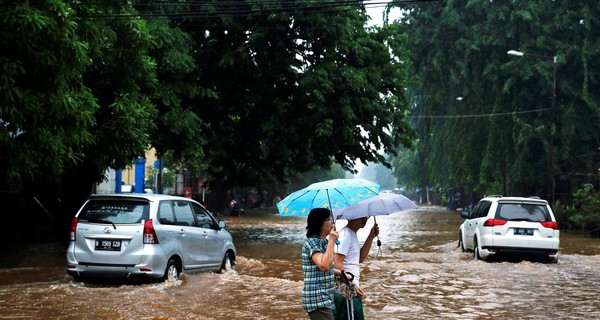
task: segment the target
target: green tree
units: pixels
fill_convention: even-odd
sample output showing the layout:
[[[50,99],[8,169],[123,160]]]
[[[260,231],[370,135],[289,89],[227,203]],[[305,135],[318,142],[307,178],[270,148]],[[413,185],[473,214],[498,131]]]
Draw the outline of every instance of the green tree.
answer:
[[[359,174],[359,177],[372,181],[380,185],[382,190],[391,190],[396,188],[396,180],[392,170],[382,164],[369,163],[369,164],[362,168]]]
[[[589,184],[585,184],[584,186],[576,191],[574,195],[575,199],[574,205],[577,210],[576,214],[569,217],[569,220],[580,226],[582,230],[592,227],[592,228],[600,226],[600,198],[597,191],[595,191],[593,185]]]
[[[82,161],[84,156],[81,148],[92,145],[95,137],[91,132],[94,122],[94,116],[99,107],[90,89],[83,83],[82,74],[92,63],[88,55],[89,43],[80,37],[78,24],[73,18],[75,10],[63,1],[46,1],[35,3],[24,1],[8,2],[3,0],[0,5],[0,20],[2,24],[0,31],[0,150],[11,158],[7,170],[11,176],[24,179],[44,175],[54,180],[59,180],[66,168]]]
[[[352,169],[355,161],[386,162],[380,151],[393,154],[399,145],[410,145],[413,132],[405,118],[408,108],[404,93],[407,83],[408,53],[404,47],[407,40],[402,24],[392,24],[383,28],[365,29],[366,16],[364,8],[332,2],[333,6],[325,11],[320,3],[301,1],[290,7],[286,2],[213,1],[170,4],[142,1],[135,6],[122,1],[78,2],[48,0],[1,2],[2,21],[0,144],[12,160],[8,169],[13,176],[24,178],[28,188],[44,185],[50,186],[48,197],[69,198],[62,213],[69,218],[109,167],[121,169],[143,154],[152,143],[161,155],[170,154],[176,166],[207,175],[220,195],[233,186],[253,186],[286,181],[298,173],[339,164],[345,169]]]
[[[94,122],[89,131],[94,138],[93,143],[82,148],[81,152],[84,156],[82,161],[70,166],[63,176],[61,181],[65,195],[72,197],[80,202],[88,196],[94,184],[102,179],[107,168],[124,168],[137,158],[143,157],[150,144],[150,133],[155,124],[156,111],[148,93],[156,87],[155,62],[149,54],[152,45],[151,38],[145,21],[135,18],[135,11],[130,5],[117,1],[100,3],[96,2],[74,4],[79,35],[88,45],[88,59],[92,62],[81,74],[82,82],[91,92],[98,105],[98,109],[94,114]]]
[[[93,185],[101,179],[107,167],[122,168],[144,154],[149,145],[149,132],[153,125],[154,107],[145,93],[155,84],[154,63],[148,54],[151,42],[144,20],[129,18],[134,12],[130,6],[119,1],[93,2],[74,2],[57,0],[40,1],[1,1],[0,8],[1,33],[0,72],[0,148],[10,159],[7,169],[10,175],[23,182],[25,192],[41,199],[43,204],[53,199],[60,199],[61,208],[50,208],[51,213],[62,219],[70,219],[77,208],[92,191]]]
[[[266,185],[287,180],[296,173],[312,170],[316,167],[327,168],[335,161],[350,170],[355,160],[383,162],[385,158],[378,153],[380,149],[392,154],[398,145],[410,145],[412,130],[404,120],[408,107],[403,93],[407,79],[408,55],[404,48],[406,36],[400,24],[365,30],[366,15],[362,9],[352,6],[321,10],[319,6],[309,1],[301,2],[292,10],[284,3],[235,1],[226,3],[215,1],[208,2],[200,9],[192,3],[181,3],[182,7],[171,13],[152,5],[145,8],[169,17],[171,26],[190,35],[193,41],[194,73],[183,81],[193,88],[209,88],[197,94],[179,95],[181,103],[201,121],[186,127],[201,131],[205,151],[202,160],[208,177],[212,180],[211,189],[224,198],[225,191],[235,186],[242,187]],[[218,206],[225,199],[214,199]]]
[[[564,3],[548,2],[490,2],[456,0],[452,1],[410,5],[403,20],[410,35],[408,47],[412,54],[413,64],[412,74],[419,79],[419,83],[410,86],[408,91],[414,104],[412,112],[419,139],[415,156],[416,184],[450,187],[459,185],[481,193],[496,193],[520,195],[540,195],[550,200],[554,196],[568,198],[577,185],[594,178],[594,156],[579,157],[596,153],[600,137],[589,134],[600,129],[597,92],[589,89],[597,80],[590,66],[597,64],[598,31],[591,26],[598,24],[598,5],[589,1]],[[557,56],[556,99],[552,109],[553,67],[552,56]],[[527,53],[523,58],[508,57],[507,50],[518,50]]]
[[[198,71],[193,54],[194,42],[190,35],[171,23],[167,17],[151,17],[148,21],[149,32],[153,35],[154,46],[150,52],[157,63],[157,76],[159,84],[151,94],[153,101],[157,108],[157,115],[154,121],[155,127],[151,134],[151,144],[155,148],[158,158],[169,167],[187,171],[197,176],[201,176],[207,168],[205,162],[200,160],[205,156],[204,148],[208,141],[205,136],[206,124],[199,116],[197,111],[199,107],[190,101],[195,96],[212,94],[211,90],[205,89],[197,85],[195,80]],[[157,8],[164,9],[167,13],[177,8],[166,4]],[[158,192],[163,190],[162,179],[159,179]],[[163,174],[160,170],[159,176]]]

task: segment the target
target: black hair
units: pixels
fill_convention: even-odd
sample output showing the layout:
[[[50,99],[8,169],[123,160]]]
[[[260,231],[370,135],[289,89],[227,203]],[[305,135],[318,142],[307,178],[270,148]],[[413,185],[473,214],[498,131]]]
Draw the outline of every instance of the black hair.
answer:
[[[321,231],[321,227],[324,221],[328,219],[331,215],[331,211],[326,208],[313,208],[309,213],[307,221],[307,228],[306,226],[307,231],[306,236],[309,237],[319,236]]]

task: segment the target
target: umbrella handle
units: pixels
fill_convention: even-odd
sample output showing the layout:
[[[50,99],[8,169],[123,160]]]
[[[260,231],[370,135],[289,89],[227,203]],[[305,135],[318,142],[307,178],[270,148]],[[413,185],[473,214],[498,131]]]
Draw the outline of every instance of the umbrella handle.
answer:
[[[331,203],[329,194],[328,189],[325,189],[327,194],[328,199],[328,203],[330,212],[330,214],[332,221],[333,225],[333,229],[336,230],[335,221],[333,214],[333,211],[331,207]],[[340,245],[341,242],[340,241],[336,239],[335,243],[336,245]]]
[[[381,257],[381,242],[379,238],[379,235],[377,235],[377,244],[378,248],[377,257],[379,260]],[[377,224],[376,219],[375,215],[374,217],[373,215],[374,221],[374,223]]]
[[[333,229],[336,230],[335,221],[333,217],[333,214],[331,210],[330,209],[331,215],[331,217],[333,225]],[[340,245],[341,243],[339,239],[336,239],[335,243],[336,245]]]
[[[377,246],[379,247],[381,246],[381,242],[379,238],[379,236],[377,233]],[[373,216],[374,220],[374,223],[377,224],[376,220],[376,216]]]

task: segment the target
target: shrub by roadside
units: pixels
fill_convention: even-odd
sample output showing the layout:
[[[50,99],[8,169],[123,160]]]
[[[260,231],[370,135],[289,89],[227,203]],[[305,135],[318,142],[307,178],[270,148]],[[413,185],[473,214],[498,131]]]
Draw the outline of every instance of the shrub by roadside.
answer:
[[[600,232],[596,232],[600,227],[600,196],[594,188],[592,184],[586,184],[574,193],[574,204],[564,204],[557,200],[552,207],[556,218],[561,226],[561,229],[572,230],[580,230],[583,235],[586,231],[592,235],[600,236]]]

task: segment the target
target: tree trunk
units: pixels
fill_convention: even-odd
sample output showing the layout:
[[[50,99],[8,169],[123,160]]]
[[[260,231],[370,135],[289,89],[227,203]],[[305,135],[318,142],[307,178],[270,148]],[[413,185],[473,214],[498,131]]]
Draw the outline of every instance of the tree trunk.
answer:
[[[63,179],[61,185],[62,192],[61,197],[65,211],[62,213],[67,215],[70,221],[84,202],[88,199],[98,181],[96,177],[90,174],[91,171],[82,166],[78,166],[78,167],[69,171],[63,175]]]
[[[210,192],[207,197],[208,209],[213,213],[217,215],[223,215],[225,211],[227,200],[226,196],[227,192],[224,187],[220,179],[211,181],[209,187],[210,185]]]
[[[257,191],[258,197],[258,198],[252,206],[253,209],[258,208],[260,208],[264,202],[265,198],[263,192],[263,190],[259,187],[255,187]]]

